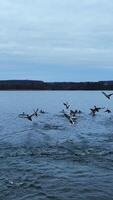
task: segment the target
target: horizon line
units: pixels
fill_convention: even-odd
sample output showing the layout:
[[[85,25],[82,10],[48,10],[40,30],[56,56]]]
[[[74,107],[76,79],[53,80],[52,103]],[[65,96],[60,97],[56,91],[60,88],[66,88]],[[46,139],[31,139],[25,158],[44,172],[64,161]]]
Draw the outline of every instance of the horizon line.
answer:
[[[113,80],[104,80],[92,81],[86,80],[88,81],[46,81],[35,79],[0,79],[0,81],[34,81],[46,83],[76,83],[89,82],[113,82]]]

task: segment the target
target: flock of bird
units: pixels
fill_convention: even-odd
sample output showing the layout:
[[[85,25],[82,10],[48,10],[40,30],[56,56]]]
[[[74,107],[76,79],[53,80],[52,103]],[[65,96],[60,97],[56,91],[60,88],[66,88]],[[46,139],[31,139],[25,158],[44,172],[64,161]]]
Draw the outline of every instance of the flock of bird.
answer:
[[[78,109],[74,110],[70,109],[70,104],[68,102],[64,102],[63,104],[65,107],[65,111],[63,108],[62,112],[64,116],[68,119],[71,124],[74,124],[76,120],[77,119],[76,114],[80,114],[83,112],[80,110],[76,110]],[[43,113],[44,115],[45,111],[43,110],[36,109],[35,111],[34,109],[32,114],[27,114],[23,112],[23,113],[18,115],[19,118],[28,119],[30,121],[32,121],[32,119],[35,115],[36,118],[40,113]],[[105,107],[98,107],[94,105],[94,107],[92,108],[90,108],[90,112],[91,110],[90,114],[93,116],[95,116],[100,110],[105,109],[104,112],[109,113],[111,113],[111,110],[107,108],[106,110]],[[113,93],[108,94],[104,92],[101,93],[106,97],[106,98],[110,100],[110,99],[113,94]]]

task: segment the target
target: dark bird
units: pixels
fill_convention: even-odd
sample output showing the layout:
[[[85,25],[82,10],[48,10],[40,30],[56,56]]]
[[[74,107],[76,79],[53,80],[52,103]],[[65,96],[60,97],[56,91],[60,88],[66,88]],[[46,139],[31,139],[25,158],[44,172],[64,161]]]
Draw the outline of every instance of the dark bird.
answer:
[[[72,117],[68,114],[64,113],[64,116],[68,119],[71,124],[74,124],[74,121]]]
[[[72,117],[76,115],[78,112],[77,110],[73,111],[74,110],[70,110],[70,114]]]
[[[40,112],[40,113],[44,114],[45,112],[45,111],[41,109]]]
[[[63,103],[67,110],[70,106],[68,103],[69,102],[65,102]]]
[[[27,115],[22,118],[24,118],[29,119],[27,120],[32,121],[32,118],[35,114],[34,113],[30,115],[29,114],[25,114]]]
[[[110,98],[113,94],[113,93],[107,94],[104,92],[102,92],[109,100]]]
[[[96,114],[96,112],[98,112],[102,109],[104,109],[104,107],[100,107],[94,106],[95,107],[90,109],[91,111],[91,113],[94,117]]]
[[[73,117],[69,114],[64,111],[65,112],[63,112],[65,117],[68,119],[71,124],[74,124],[74,121],[75,117]]]
[[[74,124],[74,120],[71,118],[69,118],[69,122],[72,124]]]
[[[103,112],[111,113],[111,110],[109,109],[107,109]]]
[[[95,116],[97,111],[96,112],[95,108],[91,108],[91,110],[90,108],[92,116]]]
[[[95,111],[98,112],[102,109],[104,109],[104,107],[100,107],[94,106]]]
[[[76,111],[70,110],[70,115],[75,116],[77,114],[81,114],[83,112],[80,110],[76,110],[78,109],[74,110]]]
[[[25,114],[23,111],[23,113],[18,115],[19,118],[24,118],[30,120],[28,121],[32,121],[32,117],[35,116],[37,116],[37,112],[35,111],[33,114],[29,115],[30,114]]]
[[[32,115],[28,115],[27,113],[26,117],[23,118],[26,118],[31,121],[32,121],[32,116],[36,115],[33,113]]]

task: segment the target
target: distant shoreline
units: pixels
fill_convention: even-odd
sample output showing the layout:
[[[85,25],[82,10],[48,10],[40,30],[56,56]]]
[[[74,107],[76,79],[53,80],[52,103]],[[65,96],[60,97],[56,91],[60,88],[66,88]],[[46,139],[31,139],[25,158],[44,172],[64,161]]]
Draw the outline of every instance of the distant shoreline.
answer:
[[[0,80],[0,91],[23,91],[27,90],[31,91],[42,90],[46,91],[49,90],[51,91],[56,90],[75,90],[113,90],[113,81],[107,81],[89,82],[47,82],[35,80]]]

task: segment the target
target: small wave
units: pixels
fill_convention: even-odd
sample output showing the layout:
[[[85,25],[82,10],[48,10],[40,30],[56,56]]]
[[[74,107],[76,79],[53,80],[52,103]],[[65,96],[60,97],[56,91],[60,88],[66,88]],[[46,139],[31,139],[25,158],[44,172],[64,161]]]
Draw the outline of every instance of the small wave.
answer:
[[[50,129],[57,130],[65,130],[65,127],[61,126],[63,125],[51,124],[46,124],[48,123],[44,124],[43,129],[46,130],[52,130]]]

